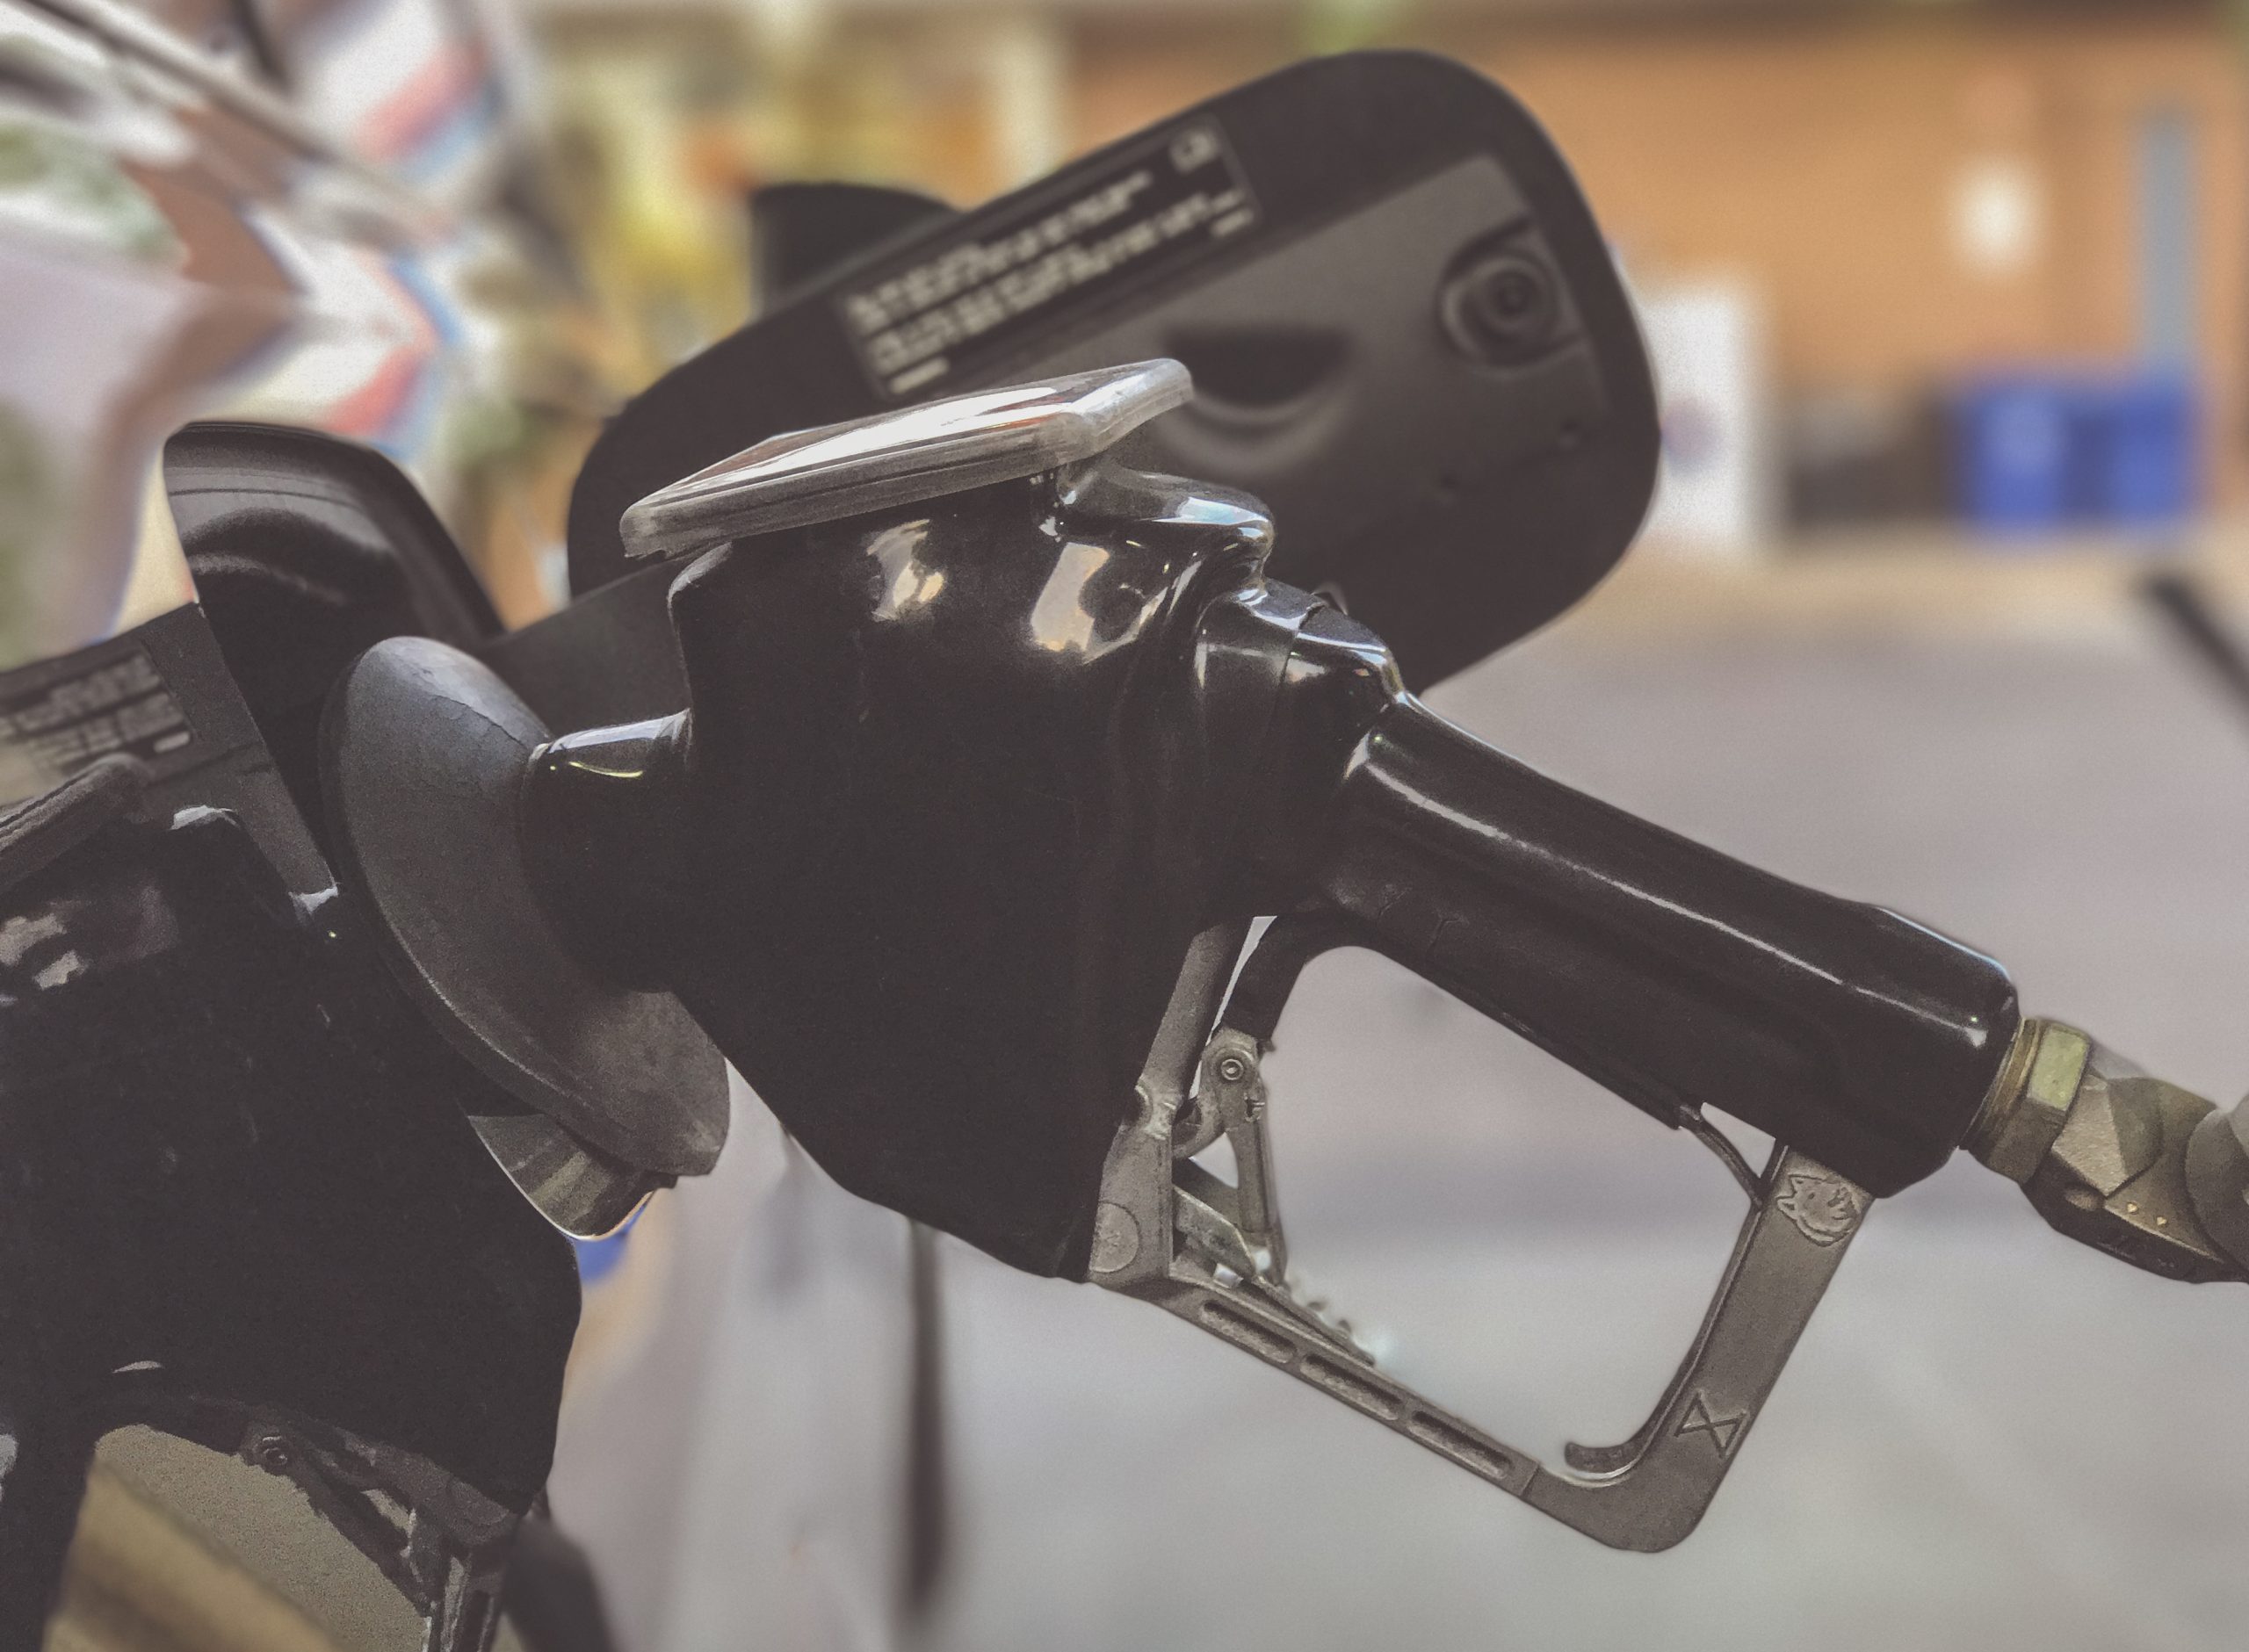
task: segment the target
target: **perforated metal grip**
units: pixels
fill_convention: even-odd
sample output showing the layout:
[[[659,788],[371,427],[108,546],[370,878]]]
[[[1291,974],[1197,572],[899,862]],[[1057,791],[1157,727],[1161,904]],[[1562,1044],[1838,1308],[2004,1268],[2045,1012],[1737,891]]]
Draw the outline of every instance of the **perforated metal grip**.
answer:
[[[1139,1086],[1140,1115],[1119,1133],[1107,1165],[1091,1276],[1106,1288],[1153,1302],[1557,1519],[1614,1547],[1654,1551],[1674,1546],[1693,1530],[1739,1455],[1744,1440],[1873,1201],[1865,1190],[1783,1144],[1761,1176],[1748,1178],[1752,1206],[1698,1333],[1659,1403],[1632,1437],[1611,1446],[1566,1446],[1562,1466],[1549,1465],[1431,1401],[1381,1368],[1340,1321],[1294,1295],[1267,1137],[1269,1103],[1259,1065],[1265,1042],[1226,1021],[1203,1040],[1245,931],[1228,925],[1206,932],[1191,953]],[[1233,1152],[1237,1179],[1227,1185],[1188,1156],[1222,1133]]]

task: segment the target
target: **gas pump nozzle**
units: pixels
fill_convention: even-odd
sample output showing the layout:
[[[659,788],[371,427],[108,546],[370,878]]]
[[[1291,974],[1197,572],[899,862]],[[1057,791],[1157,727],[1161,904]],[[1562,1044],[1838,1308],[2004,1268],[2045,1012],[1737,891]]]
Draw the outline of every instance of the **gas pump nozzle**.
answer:
[[[2036,1019],[2024,1021],[2008,1063],[1963,1144],[1982,1164],[2021,1185],[2033,1207],[2057,1231],[2148,1272],[2190,1283],[2249,1278],[2249,1102],[2226,1115],[2204,1098],[2153,1077],[2065,1023]]]
[[[1087,1280],[1156,1302],[1606,1544],[1652,1550],[1682,1539],[1710,1501],[1871,1202],[1931,1173],[1977,1127],[2019,1043],[2015,993],[1997,963],[1900,916],[1796,886],[1567,790],[1443,722],[1407,692],[1381,640],[1320,599],[1262,577],[1270,526],[1251,499],[1124,468],[1108,450],[1190,392],[1183,369],[1159,361],[943,401],[768,442],[651,496],[626,516],[626,543],[642,557],[693,556],[669,598],[691,703],[675,717],[497,750],[532,883],[585,968],[676,997],[813,1155],[842,1185],[1034,1273]],[[1341,945],[1379,950],[1729,1158],[1752,1206],[1705,1322],[1657,1408],[1631,1439],[1545,1465],[1410,1390],[1289,1289],[1258,1064],[1304,962]],[[361,774],[363,735],[420,700],[419,728],[476,728],[512,697],[495,677],[430,641],[395,638],[365,655],[330,703],[329,782],[345,812],[400,806],[379,765]],[[1776,1139],[1770,1164],[1753,1172],[1704,1116],[1720,1108]],[[1193,1161],[1222,1132],[1240,1170],[1229,1187]],[[357,869],[380,911],[388,869]]]

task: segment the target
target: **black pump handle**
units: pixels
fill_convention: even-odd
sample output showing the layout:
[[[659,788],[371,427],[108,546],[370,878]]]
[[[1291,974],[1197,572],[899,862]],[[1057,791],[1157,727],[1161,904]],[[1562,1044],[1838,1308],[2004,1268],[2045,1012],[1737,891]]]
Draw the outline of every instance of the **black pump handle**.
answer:
[[[1803,888],[1574,791],[1478,740],[1403,693],[1372,635],[1331,612],[1305,625],[1292,661],[1281,762],[1291,765],[1356,732],[1296,874],[1310,898],[1270,930],[1238,986],[1226,1020],[1266,1039],[1302,963],[1333,946],[1360,945],[1388,956],[1661,1119],[1678,1122],[1689,1110],[1715,1107],[1787,1142],[1879,1195],[1928,1175],[1959,1145],[2005,1058],[2020,1018],[2011,982],[1992,960],[1891,912]]]

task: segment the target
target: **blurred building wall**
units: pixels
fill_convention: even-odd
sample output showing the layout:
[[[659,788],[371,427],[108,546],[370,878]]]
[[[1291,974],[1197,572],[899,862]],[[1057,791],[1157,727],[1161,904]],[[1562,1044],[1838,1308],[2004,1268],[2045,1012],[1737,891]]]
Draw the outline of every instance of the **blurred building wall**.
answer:
[[[1341,36],[1319,6],[1022,4],[930,6],[926,0],[766,0],[761,4],[536,0],[573,150],[582,241],[613,314],[635,317],[651,373],[741,319],[741,199],[767,178],[855,177],[915,186],[971,206],[1053,164],[1341,39],[1447,51],[1494,75],[1544,120],[1578,170],[1630,273],[1648,285],[1728,283],[1757,309],[1780,429],[1872,403],[1901,431],[1910,513],[1948,509],[1935,411],[1951,390],[1997,368],[2130,368],[2164,353],[2193,364],[2207,405],[2200,438],[2212,503],[2248,503],[2249,122],[2242,43],[2216,0],[2037,6],[1927,5],[1582,10],[1463,1],[1373,9]]]
[[[2155,4],[1985,13],[1928,7],[1842,16],[1563,25],[1422,14],[1393,38],[1457,54],[1497,77],[1541,117],[1571,161],[1628,266],[1665,274],[1719,272],[1760,288],[1771,317],[1773,359],[1783,393],[1837,386],[1919,389],[1998,364],[2129,362],[2143,350],[2144,154],[2151,123],[2170,121],[2183,137],[2195,224],[2193,350],[2210,400],[2206,458],[2218,501],[2239,503],[2249,491],[2243,452],[2245,246],[2249,246],[2249,126],[2239,47],[2217,6]],[[1196,23],[1174,16],[1084,32],[1076,54],[1074,148],[1107,141],[1282,60],[1288,49],[1281,30]]]

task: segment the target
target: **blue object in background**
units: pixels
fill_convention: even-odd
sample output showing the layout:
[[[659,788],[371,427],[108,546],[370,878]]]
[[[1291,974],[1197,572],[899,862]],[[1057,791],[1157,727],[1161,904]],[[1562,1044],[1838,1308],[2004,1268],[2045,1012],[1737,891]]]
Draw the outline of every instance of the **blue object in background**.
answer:
[[[2074,451],[2079,422],[2069,386],[2057,376],[2024,373],[1987,379],[1963,387],[1952,400],[1952,420],[1956,485],[1960,512],[1978,527],[2002,533],[2028,534],[2061,527],[2072,514],[2072,476],[2080,467]]]
[[[2179,522],[2194,509],[2199,498],[2199,422],[2195,388],[2183,372],[2152,371],[2119,379],[2106,387],[2098,398],[2098,436],[2092,452],[2091,502],[2094,513],[2104,521],[2128,525],[2159,525]]]
[[[1963,517],[1982,530],[2007,537],[2029,537],[2084,523],[2149,527],[2177,523],[2200,504],[2200,402],[2190,374],[2174,368],[2150,367],[2108,373],[2027,371],[1985,378],[1962,387],[1951,400],[1956,502]]]
[[[596,1239],[572,1238],[582,1285],[591,1285],[612,1271],[622,1261],[626,1243],[640,1215],[637,1210],[612,1233]]]

